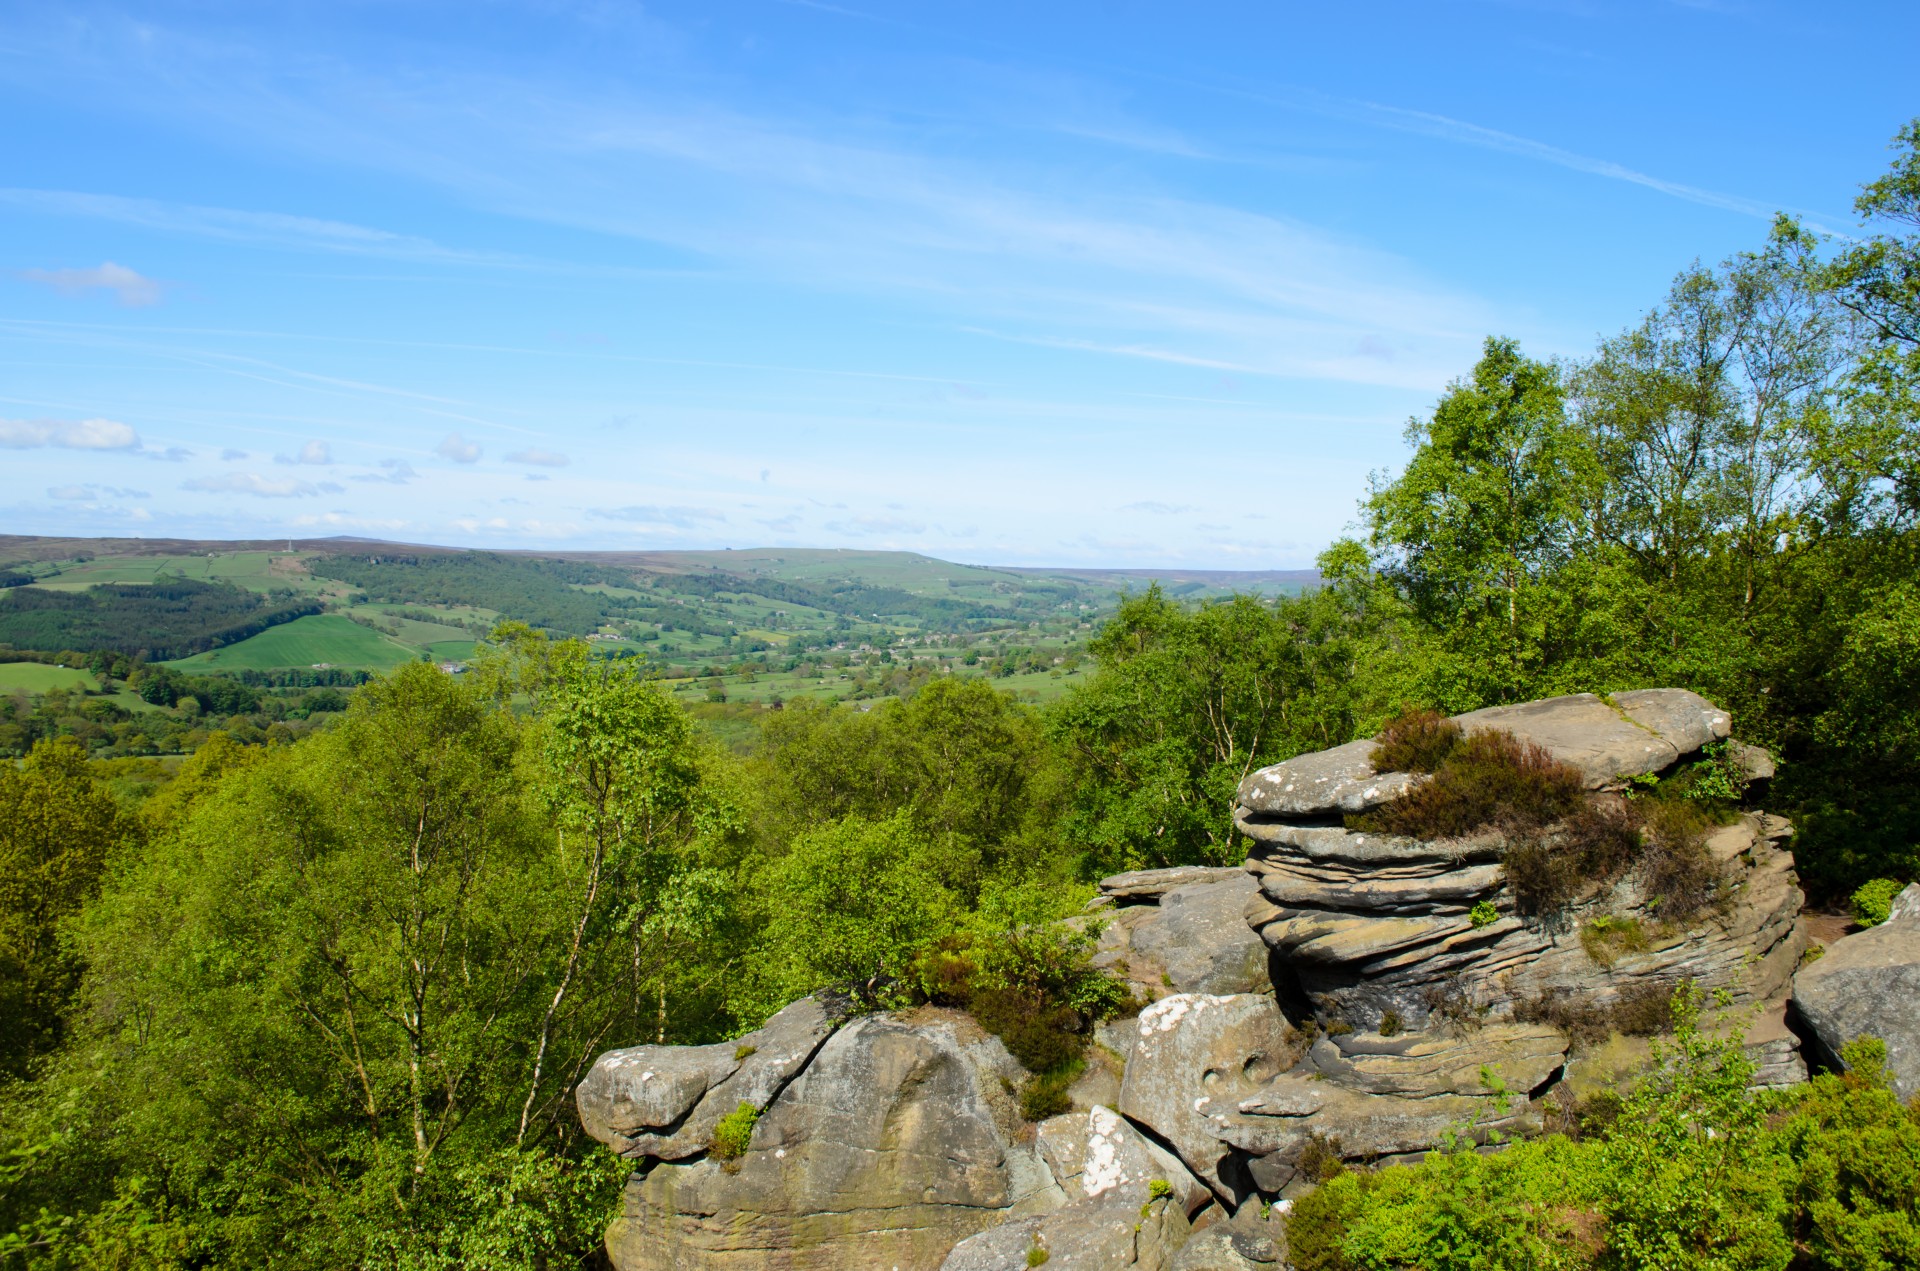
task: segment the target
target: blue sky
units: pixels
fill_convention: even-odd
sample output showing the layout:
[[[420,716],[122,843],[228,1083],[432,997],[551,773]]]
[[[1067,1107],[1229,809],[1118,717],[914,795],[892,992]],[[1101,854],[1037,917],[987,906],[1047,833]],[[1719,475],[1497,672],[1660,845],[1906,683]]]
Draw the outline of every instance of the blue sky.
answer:
[[[0,531],[221,537],[350,534],[469,545],[643,548],[790,545],[906,548],[979,563],[1299,567],[1348,525],[1369,474],[1402,462],[1402,430],[1497,331],[1540,355],[1577,356],[1653,304],[1678,268],[1757,245],[1775,208],[1845,234],[1856,187],[1885,170],[1890,135],[1916,112],[1920,5],[1760,3],[1050,3],[354,3],[0,4]]]

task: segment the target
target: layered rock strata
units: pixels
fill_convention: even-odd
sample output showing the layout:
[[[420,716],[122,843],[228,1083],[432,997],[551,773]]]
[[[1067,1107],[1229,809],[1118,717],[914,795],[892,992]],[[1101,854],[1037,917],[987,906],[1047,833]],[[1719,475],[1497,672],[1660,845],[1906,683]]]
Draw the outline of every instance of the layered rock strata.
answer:
[[[1425,780],[1419,774],[1374,772],[1370,740],[1278,764],[1250,775],[1241,787],[1235,822],[1256,846],[1246,866],[1259,880],[1260,895],[1246,916],[1313,1002],[1318,1016],[1359,1028],[1423,1027],[1437,1015],[1510,1015],[1520,1002],[1573,993],[1602,1008],[1646,985],[1670,986],[1685,979],[1756,1002],[1779,994],[1806,944],[1796,917],[1803,901],[1784,840],[1791,828],[1778,819],[1751,815],[1713,835],[1707,847],[1729,873],[1725,911],[1679,926],[1660,922],[1657,897],[1645,895],[1628,875],[1547,916],[1522,916],[1501,867],[1508,843],[1498,831],[1439,841],[1348,830],[1342,814],[1377,808]],[[1468,713],[1455,719],[1465,730],[1505,728],[1577,769],[1590,789],[1603,793],[1638,775],[1662,771],[1729,733],[1726,714],[1684,690],[1646,690],[1603,699],[1587,694]],[[1595,963],[1593,919],[1638,925],[1622,948],[1601,948],[1602,966]]]

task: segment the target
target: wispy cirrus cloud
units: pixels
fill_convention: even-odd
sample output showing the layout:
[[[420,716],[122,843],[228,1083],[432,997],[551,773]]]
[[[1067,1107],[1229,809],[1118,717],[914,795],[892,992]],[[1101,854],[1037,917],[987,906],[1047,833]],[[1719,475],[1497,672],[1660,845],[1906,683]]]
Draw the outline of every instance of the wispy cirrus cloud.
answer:
[[[162,297],[162,284],[127,267],[108,261],[92,268],[28,269],[19,272],[24,280],[47,286],[64,295],[81,295],[94,291],[109,291],[125,307],[145,307],[159,303]]]
[[[48,489],[47,494],[50,498],[66,501],[92,501],[102,497],[144,499],[151,497],[148,492],[136,489],[88,484],[72,484]]]

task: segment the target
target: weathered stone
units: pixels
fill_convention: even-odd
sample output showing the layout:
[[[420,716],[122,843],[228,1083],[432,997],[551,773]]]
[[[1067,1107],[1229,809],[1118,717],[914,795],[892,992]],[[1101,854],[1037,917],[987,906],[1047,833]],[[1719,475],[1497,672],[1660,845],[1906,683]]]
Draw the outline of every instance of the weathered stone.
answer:
[[[1487,1093],[1482,1074],[1496,1072],[1507,1089],[1523,1096],[1548,1085],[1564,1065],[1568,1044],[1565,1035],[1545,1025],[1496,1024],[1459,1035],[1427,1032],[1390,1037],[1357,1033],[1317,1040],[1308,1053],[1307,1066],[1341,1086],[1371,1094],[1424,1098],[1440,1094],[1471,1095]]]
[[[1133,929],[1132,948],[1164,969],[1167,984],[1174,992],[1225,995],[1273,991],[1267,972],[1268,947],[1245,923],[1245,907],[1259,889],[1255,879],[1243,870],[1234,870],[1227,879],[1176,888],[1163,895],[1157,915]]]
[[[1173,1260],[1171,1271],[1272,1271],[1283,1262],[1281,1247],[1268,1233],[1234,1223],[1221,1223],[1194,1234],[1180,1250]]]
[[[1439,843],[1401,836],[1351,831],[1341,828],[1264,820],[1240,807],[1236,809],[1236,827],[1257,843],[1290,850],[1289,854],[1310,862],[1375,867],[1430,863],[1449,864],[1465,859],[1496,856],[1503,845],[1500,840],[1489,836],[1473,843],[1454,841]]]
[[[1168,868],[1133,871],[1103,878],[1098,884],[1101,893],[1122,902],[1156,901],[1175,889],[1230,880],[1244,871],[1234,867],[1177,866]]]
[[[682,1159],[707,1151],[715,1124],[744,1102],[762,1110],[830,1035],[837,1022],[819,1000],[809,996],[789,1005],[756,1030],[734,1041],[710,1046],[643,1046],[603,1053],[575,1092],[576,1105],[587,1133],[626,1156]]]
[[[1776,775],[1777,767],[1772,754],[1765,748],[1734,740],[1728,747],[1728,760],[1750,781],[1756,782],[1769,780]]]
[[[1684,751],[1660,729],[1664,722],[1681,742],[1690,741],[1699,730],[1691,719],[1697,708],[1713,709],[1705,700],[1682,690],[1649,690],[1639,694],[1619,694],[1615,700],[1634,698],[1639,719],[1591,694],[1578,694],[1470,712],[1454,718],[1468,732],[1504,730],[1547,749],[1554,758],[1579,770],[1588,787],[1596,789],[1640,773],[1655,772],[1674,764]],[[1687,752],[1698,748],[1699,741],[1687,746]]]
[[[1170,1271],[1173,1259],[1192,1231],[1187,1217],[1167,1199],[1134,1206],[1116,1198],[1072,1206],[1044,1216],[1013,1221],[971,1237],[955,1246],[941,1266],[941,1271],[1025,1271],[1033,1265],[1031,1250],[1045,1251],[1045,1266],[1063,1271],[1103,1271],[1107,1268],[1137,1268],[1141,1271]]]
[[[1210,1191],[1172,1154],[1147,1138],[1111,1108],[1099,1107],[1088,1113],[1053,1117],[1036,1128],[1036,1146],[1068,1199],[1068,1205],[1044,1215],[1015,1220],[960,1242],[942,1265],[944,1271],[982,1271],[1028,1267],[1028,1250],[1045,1249],[1048,1266],[1166,1268],[1174,1251],[1186,1240],[1190,1215],[1213,1202]],[[1165,1198],[1157,1198],[1152,1187],[1157,1179],[1172,1189]]]
[[[1214,1115],[1214,1135],[1251,1157],[1248,1170],[1266,1193],[1283,1192],[1296,1181],[1304,1152],[1315,1138],[1345,1160],[1371,1160],[1430,1150],[1448,1134],[1470,1125],[1470,1136],[1485,1139],[1493,1133],[1512,1134],[1539,1129],[1539,1114],[1523,1096],[1509,1096],[1505,1112],[1489,1091],[1413,1098],[1368,1093],[1351,1089],[1307,1071],[1297,1070],[1284,1074],[1230,1112]],[[1271,1115],[1261,1109],[1285,1109],[1284,1115]],[[1301,1116],[1298,1110],[1309,1107],[1314,1110]]]
[[[1888,1068],[1896,1091],[1904,1101],[1920,1093],[1920,943],[1920,883],[1906,888],[1896,899],[1898,914],[1875,927],[1843,937],[1828,946],[1825,955],[1801,968],[1793,978],[1792,1005],[1814,1034],[1823,1061],[1838,1067],[1843,1046],[1862,1036],[1878,1037],[1886,1044]]]
[[[1892,923],[1920,919],[1920,884],[1910,884],[1896,895],[1890,905],[1887,923]]]
[[[1374,739],[1363,739],[1341,746],[1288,760],[1251,773],[1239,786],[1238,805],[1252,812],[1298,817],[1363,811],[1398,798],[1419,783],[1421,777],[1405,773],[1378,774],[1371,763]]]
[[[1277,863],[1260,875],[1259,890],[1277,906],[1333,909],[1400,911],[1467,910],[1475,902],[1499,890],[1504,878],[1500,865],[1485,864],[1417,877],[1366,877],[1345,881],[1337,877],[1312,877],[1297,869],[1289,869]]]
[[[927,1010],[908,1015],[863,1017],[836,1032],[774,1099],[754,1129],[748,1152],[737,1161],[662,1162],[636,1173],[626,1189],[622,1213],[607,1235],[608,1251],[619,1271],[744,1271],[773,1264],[829,1271],[880,1266],[933,1268],[959,1239],[1002,1221],[1055,1208],[1066,1198],[1032,1147],[1022,1141],[1008,1088],[1023,1074],[1002,1045],[957,1014]]]
[[[1212,1131],[1209,1115],[1217,1109],[1232,1109],[1239,1100],[1250,1096],[1273,1075],[1292,1066],[1299,1050],[1273,998],[1262,995],[1217,996],[1182,994],[1162,999],[1141,1013],[1122,1088],[1120,1111],[1172,1147],[1191,1171],[1232,1207],[1250,1190],[1250,1184]]]
[[[1631,721],[1653,731],[1673,746],[1680,756],[1692,754],[1711,742],[1727,739],[1730,734],[1731,720],[1728,714],[1700,695],[1682,689],[1656,688],[1620,692],[1610,696],[1611,704]]]
[[[1150,1198],[1152,1180],[1168,1182],[1176,1203],[1190,1216],[1213,1202],[1212,1193],[1173,1153],[1151,1140],[1110,1107],[1097,1107],[1086,1113],[1070,1113],[1048,1119],[1036,1128],[1036,1147],[1070,1202],[1098,1200],[1112,1193],[1137,1206]]]

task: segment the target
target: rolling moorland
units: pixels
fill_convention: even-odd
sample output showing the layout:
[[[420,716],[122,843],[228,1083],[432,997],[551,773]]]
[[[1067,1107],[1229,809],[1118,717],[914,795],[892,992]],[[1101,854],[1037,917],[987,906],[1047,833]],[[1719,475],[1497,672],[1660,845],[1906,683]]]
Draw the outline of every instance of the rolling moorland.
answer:
[[[698,560],[485,554],[371,543],[183,545],[163,563],[140,546],[9,540],[1,633],[24,676],[0,725],[23,760],[0,764],[0,1264],[30,1268],[665,1269],[805,1265],[961,1270],[1059,1264],[1332,1271],[1882,1271],[1920,1266],[1920,889],[1920,119],[1857,203],[1865,235],[1832,244],[1783,217],[1754,249],[1684,269],[1640,319],[1577,361],[1545,360],[1496,335],[1410,428],[1404,466],[1359,495],[1362,532],[1320,554],[1317,583],[1286,595],[1227,594],[1205,577],[1114,599],[1110,580],[885,558],[871,576],[798,552]],[[1781,1008],[1769,1080],[1741,1038],[1735,989]],[[1012,1150],[1080,1195],[1044,1213],[1016,1213]],[[741,720],[752,744],[715,744],[716,718],[782,675],[795,695]],[[1172,954],[1222,942],[1252,957],[1176,966]],[[1782,986],[1815,1037],[1795,1060]],[[445,662],[503,617],[461,674]],[[1820,984],[1839,1011],[1822,1024],[1805,1009]],[[1054,697],[998,691],[1037,674]]]
[[[18,696],[0,746],[19,755],[44,731],[21,726],[21,718],[48,714],[47,689],[62,690],[52,709],[79,713],[94,753],[109,757],[178,753],[205,735],[204,701],[176,691],[135,692],[126,686],[141,662],[188,679],[235,679],[287,705],[294,717],[243,722],[239,735],[280,722],[297,728],[315,712],[300,707],[309,688],[347,689],[413,660],[463,667],[498,623],[521,622],[559,638],[585,638],[603,659],[637,658],[719,736],[743,745],[757,716],[794,698],[869,701],[900,696],[937,675],[981,676],[1030,703],[1051,700],[1086,674],[1085,640],[1125,594],[1154,585],[1182,601],[1296,593],[1316,580],[1313,572],[994,569],[956,564],[911,553],[789,549],[695,552],[491,553],[347,539],[245,543],[0,537],[0,660],[0,675],[0,692]]]

